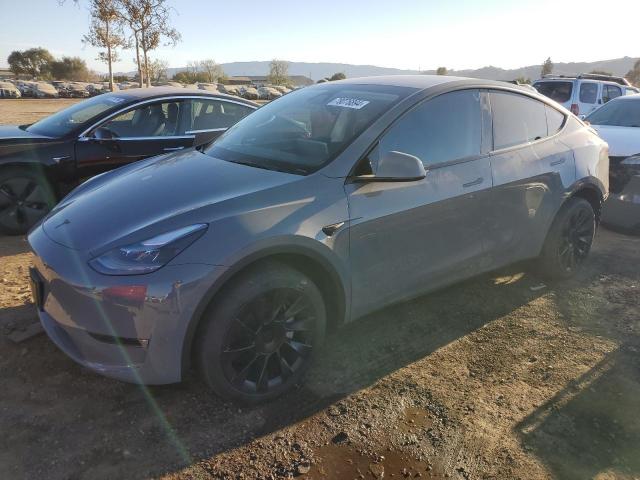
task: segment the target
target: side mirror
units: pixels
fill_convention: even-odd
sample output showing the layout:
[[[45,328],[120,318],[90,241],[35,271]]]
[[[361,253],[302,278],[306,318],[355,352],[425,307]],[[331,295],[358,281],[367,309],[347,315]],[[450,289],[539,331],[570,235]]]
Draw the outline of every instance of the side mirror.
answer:
[[[97,140],[110,140],[114,138],[113,134],[109,129],[102,127],[96,129],[93,133],[92,137]]]
[[[422,162],[418,157],[405,153],[396,151],[381,153],[376,170],[373,175],[365,175],[357,177],[353,180],[361,182],[391,182],[414,181],[420,180],[426,177],[426,171]]]

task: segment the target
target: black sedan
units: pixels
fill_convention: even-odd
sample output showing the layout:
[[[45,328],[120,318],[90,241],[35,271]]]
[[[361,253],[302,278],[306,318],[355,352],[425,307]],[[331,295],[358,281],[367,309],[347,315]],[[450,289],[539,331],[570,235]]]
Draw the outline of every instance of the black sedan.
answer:
[[[197,146],[210,142],[235,123],[256,109],[258,105],[250,101],[200,90],[191,90],[179,88],[150,88],[123,91],[105,94],[81,102],[30,125],[14,126],[0,126],[0,232],[8,234],[23,234],[46,214],[64,194],[84,179],[150,156]]]

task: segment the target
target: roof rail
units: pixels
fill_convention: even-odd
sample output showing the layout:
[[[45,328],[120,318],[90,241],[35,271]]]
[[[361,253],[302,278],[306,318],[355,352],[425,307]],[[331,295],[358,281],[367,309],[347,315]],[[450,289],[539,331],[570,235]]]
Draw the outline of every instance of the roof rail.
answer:
[[[617,83],[624,86],[631,86],[630,82],[626,79],[622,77],[602,74],[586,73],[588,74],[580,74],[577,78],[591,79],[594,80],[609,81]]]
[[[573,79],[578,78],[574,75],[570,75],[554,74],[546,74],[541,77],[543,78],[547,78],[551,79],[556,78],[568,78]]]

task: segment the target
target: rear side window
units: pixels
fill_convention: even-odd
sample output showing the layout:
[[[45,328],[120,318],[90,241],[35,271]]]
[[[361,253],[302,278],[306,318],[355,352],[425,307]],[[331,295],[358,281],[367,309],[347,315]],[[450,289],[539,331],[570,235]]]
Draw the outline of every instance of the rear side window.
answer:
[[[520,94],[491,91],[490,96],[493,121],[494,143],[494,149],[496,150],[530,142],[547,136],[547,121],[544,103]]]
[[[186,130],[190,132],[204,131],[229,128],[254,110],[250,107],[225,101],[205,99],[193,99],[191,102],[191,114],[192,120]]]
[[[573,82],[557,81],[542,81],[534,83],[534,87],[538,90],[538,92],[550,98],[559,103],[563,103],[568,102],[571,98],[573,87]]]
[[[547,105],[545,105],[545,109],[547,122],[547,127],[548,135],[552,135],[558,132],[562,127],[564,123],[565,119],[565,115],[560,112],[554,108]]]
[[[425,102],[403,116],[379,142],[379,152],[398,151],[416,156],[421,159],[426,166],[467,157],[479,155],[481,150],[482,122],[479,91],[475,90],[464,90],[441,95]]]
[[[581,83],[580,88],[579,98],[580,102],[585,103],[595,104],[597,100],[598,85],[595,83]]]
[[[603,87],[603,102],[605,103],[617,97],[622,95],[621,88],[613,85],[608,85],[604,84]]]

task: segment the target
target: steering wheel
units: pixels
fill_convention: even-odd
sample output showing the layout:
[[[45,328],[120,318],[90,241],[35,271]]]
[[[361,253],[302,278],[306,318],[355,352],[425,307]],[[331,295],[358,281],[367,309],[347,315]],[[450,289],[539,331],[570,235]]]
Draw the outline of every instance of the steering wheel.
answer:
[[[93,132],[92,137],[98,140],[104,140],[118,138],[120,137],[117,133],[108,128],[104,127],[99,127]]]

